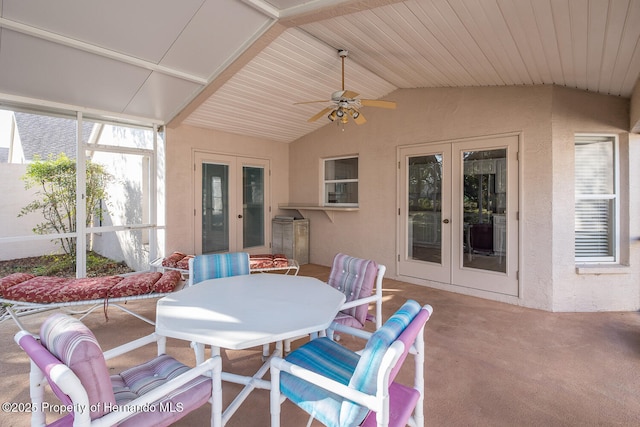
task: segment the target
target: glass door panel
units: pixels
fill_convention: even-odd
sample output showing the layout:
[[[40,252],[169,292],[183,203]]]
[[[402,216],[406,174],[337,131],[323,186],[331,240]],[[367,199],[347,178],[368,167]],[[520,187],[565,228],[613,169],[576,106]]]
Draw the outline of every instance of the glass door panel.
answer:
[[[399,269],[400,274],[420,279],[427,278],[431,280],[448,283],[450,279],[451,226],[450,221],[451,208],[450,145],[433,144],[426,147],[407,147],[401,150],[400,172],[402,177],[401,206],[400,212],[401,218]]]
[[[265,245],[265,215],[264,192],[265,188],[264,175],[264,168],[259,167],[243,166],[243,248],[249,248],[256,247]]]
[[[223,252],[229,251],[229,166],[224,164],[212,164],[204,163],[202,166],[202,253]]]
[[[408,157],[408,216],[409,234],[407,251],[411,259],[441,264],[442,258],[441,224],[442,216],[442,154],[433,154],[435,155]]]
[[[462,246],[467,254],[463,259],[463,267],[502,272],[506,272],[506,260],[507,248],[506,236],[507,220],[505,215],[507,206],[506,175],[506,162],[507,152],[505,148],[489,150],[462,151],[463,169],[463,181],[462,212],[464,229]]]

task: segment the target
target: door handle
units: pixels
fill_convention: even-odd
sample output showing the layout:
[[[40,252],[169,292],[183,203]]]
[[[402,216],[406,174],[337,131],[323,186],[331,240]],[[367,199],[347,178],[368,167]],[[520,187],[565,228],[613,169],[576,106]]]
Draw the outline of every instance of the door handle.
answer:
[[[444,219],[443,222],[444,224],[448,224],[450,222],[449,219]]]
[[[239,213],[237,217],[240,219],[241,219],[244,217],[240,214]]]

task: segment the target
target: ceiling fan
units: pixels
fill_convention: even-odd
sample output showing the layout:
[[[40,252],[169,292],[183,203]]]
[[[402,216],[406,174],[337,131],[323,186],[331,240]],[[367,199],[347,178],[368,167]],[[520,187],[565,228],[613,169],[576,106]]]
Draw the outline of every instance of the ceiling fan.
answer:
[[[342,61],[342,90],[333,92],[330,100],[312,101],[296,103],[296,105],[324,102],[331,102],[332,105],[324,109],[315,115],[308,119],[308,122],[313,122],[325,115],[332,121],[338,120],[341,123],[346,124],[350,116],[356,124],[360,125],[366,123],[366,120],[359,110],[362,106],[392,109],[396,109],[396,103],[391,101],[364,99],[355,98],[360,94],[345,89],[344,68],[345,59],[348,55],[348,51],[339,49],[338,54]]]

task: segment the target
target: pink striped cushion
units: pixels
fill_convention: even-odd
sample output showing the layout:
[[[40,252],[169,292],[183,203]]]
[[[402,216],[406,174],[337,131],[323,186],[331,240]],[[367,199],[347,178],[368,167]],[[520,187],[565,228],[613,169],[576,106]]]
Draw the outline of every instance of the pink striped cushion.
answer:
[[[148,362],[122,372],[118,375],[110,376],[116,400],[118,405],[124,405],[191,369],[168,355],[162,355]],[[152,405],[156,411],[142,412],[119,424],[119,427],[137,427],[143,419],[145,425],[163,426],[171,424],[198,407],[207,402],[211,395],[212,390],[211,379],[204,376],[199,376]]]
[[[378,266],[376,262],[369,260],[352,257],[339,252],[334,258],[328,284],[345,294],[347,302],[371,296],[377,274]],[[364,326],[368,312],[368,304],[365,304],[341,311],[342,314],[350,316],[356,319],[360,324],[359,328],[365,327]]]
[[[42,324],[40,331],[40,338],[43,345],[55,356],[70,368],[78,377],[87,393],[90,405],[94,405],[100,411],[91,413],[91,419],[98,418],[105,413],[105,404],[109,403],[112,407],[116,402],[109,378],[109,372],[101,349],[92,332],[80,321],[70,316],[59,313],[51,316]]]

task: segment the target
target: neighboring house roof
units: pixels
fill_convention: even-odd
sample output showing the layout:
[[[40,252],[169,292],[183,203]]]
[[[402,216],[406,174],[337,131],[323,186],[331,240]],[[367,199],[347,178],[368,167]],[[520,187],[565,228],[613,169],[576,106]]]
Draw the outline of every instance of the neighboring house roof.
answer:
[[[76,134],[77,122],[72,119],[66,119],[57,117],[25,113],[15,112],[15,117],[18,134],[24,153],[25,161],[33,161],[35,155],[39,155],[43,159],[47,159],[49,155],[57,156],[60,153],[65,153],[70,159],[76,159]],[[88,122],[84,122],[82,135],[84,144],[88,141],[91,134],[93,123]]]
[[[8,163],[8,159],[9,149],[8,147],[0,147],[0,163]]]

